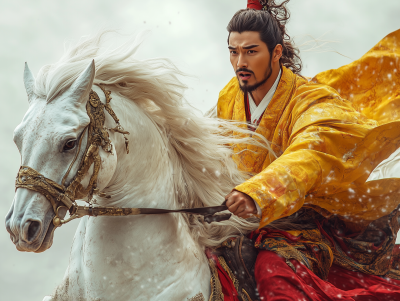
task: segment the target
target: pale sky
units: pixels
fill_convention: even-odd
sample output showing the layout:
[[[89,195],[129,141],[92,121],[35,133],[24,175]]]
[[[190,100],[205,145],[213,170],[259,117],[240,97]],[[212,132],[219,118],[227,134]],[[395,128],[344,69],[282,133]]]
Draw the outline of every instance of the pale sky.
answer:
[[[169,57],[184,71],[194,77],[185,81],[189,87],[187,99],[195,107],[204,112],[216,103],[219,92],[234,74],[228,57],[226,25],[237,10],[246,7],[246,0],[201,0],[197,1],[179,0],[140,0],[71,0],[67,1],[51,0],[0,0],[0,89],[1,93],[0,128],[0,190],[2,194],[0,205],[0,215],[3,219],[11,204],[14,193],[14,180],[20,164],[19,153],[12,140],[13,130],[21,120],[28,106],[22,78],[24,61],[28,62],[32,71],[35,75],[43,65],[57,61],[63,52],[64,43],[76,40],[83,35],[90,35],[102,29],[118,29],[125,34],[134,34],[147,29],[150,33],[138,54],[138,58]],[[340,67],[360,57],[386,35],[400,28],[400,1],[394,0],[292,0],[289,6],[292,16],[288,26],[289,33],[299,45],[313,38],[332,42],[319,50],[300,53],[304,64],[303,75],[312,76],[324,70]],[[72,222],[56,231],[53,247],[42,254],[23,253],[16,250],[3,226],[0,232],[1,261],[0,266],[0,285],[1,299],[9,301],[40,300],[47,294],[51,294],[56,285],[60,282],[67,267],[70,249],[77,222]]]

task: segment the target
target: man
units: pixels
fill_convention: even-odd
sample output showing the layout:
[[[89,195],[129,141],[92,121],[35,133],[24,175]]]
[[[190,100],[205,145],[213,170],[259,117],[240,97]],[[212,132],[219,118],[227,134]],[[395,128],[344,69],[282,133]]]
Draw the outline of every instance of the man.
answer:
[[[297,50],[287,36],[285,29],[288,13],[285,6],[288,0],[279,5],[273,2],[249,0],[247,9],[238,11],[228,25],[228,46],[231,62],[236,75],[220,93],[217,109],[220,118],[246,122],[258,134],[269,140],[274,154],[258,147],[243,145],[235,146],[235,159],[240,169],[254,176],[236,188],[226,197],[228,209],[237,216],[245,218],[255,215],[260,216],[260,229],[252,234],[260,251],[256,262],[255,275],[261,300],[400,300],[400,271],[396,269],[396,255],[395,240],[398,229],[400,183],[397,179],[366,182],[372,170],[400,146],[400,122],[395,121],[400,110],[399,90],[400,68],[400,31],[390,34],[362,58],[347,66],[321,73],[310,81],[300,75],[301,65]]]

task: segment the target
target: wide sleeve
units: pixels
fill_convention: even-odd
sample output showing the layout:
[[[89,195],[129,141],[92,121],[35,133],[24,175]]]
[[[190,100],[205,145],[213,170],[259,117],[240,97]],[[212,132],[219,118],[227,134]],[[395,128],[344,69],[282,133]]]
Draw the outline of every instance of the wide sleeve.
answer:
[[[349,102],[341,99],[334,89],[324,86],[317,85],[313,87],[301,87],[287,108],[291,111],[290,120],[283,123],[285,127],[281,129],[290,132],[283,154],[258,174],[235,188],[237,190],[247,194],[255,200],[262,210],[260,228],[275,220],[292,214],[299,210],[304,204],[306,195],[312,193],[316,196],[334,192],[341,189],[343,181],[352,181],[362,175],[352,173],[364,160],[366,155],[362,148],[361,143],[366,135],[376,124],[370,122],[356,111]]]

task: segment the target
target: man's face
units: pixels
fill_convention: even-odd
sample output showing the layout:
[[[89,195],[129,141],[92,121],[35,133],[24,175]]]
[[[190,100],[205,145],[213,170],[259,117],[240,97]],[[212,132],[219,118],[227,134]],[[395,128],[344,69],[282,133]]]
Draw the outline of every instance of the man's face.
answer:
[[[271,67],[271,56],[266,44],[260,39],[260,35],[258,32],[246,31],[241,33],[237,32],[231,32],[229,39],[230,60],[238,78],[241,89],[245,92],[251,92],[264,84],[271,75],[272,70]]]

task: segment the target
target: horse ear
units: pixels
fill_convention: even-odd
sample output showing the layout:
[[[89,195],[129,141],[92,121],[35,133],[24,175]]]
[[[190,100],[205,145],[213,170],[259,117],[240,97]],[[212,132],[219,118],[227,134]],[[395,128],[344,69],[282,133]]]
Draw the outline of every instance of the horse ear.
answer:
[[[28,98],[29,103],[30,103],[34,95],[35,81],[35,79],[29,68],[27,63],[25,61],[24,76],[24,83]]]
[[[95,76],[95,65],[94,60],[92,60],[88,67],[82,72],[72,85],[70,89],[69,88],[70,97],[76,102],[80,104],[82,103],[86,103],[89,93],[91,90]]]

